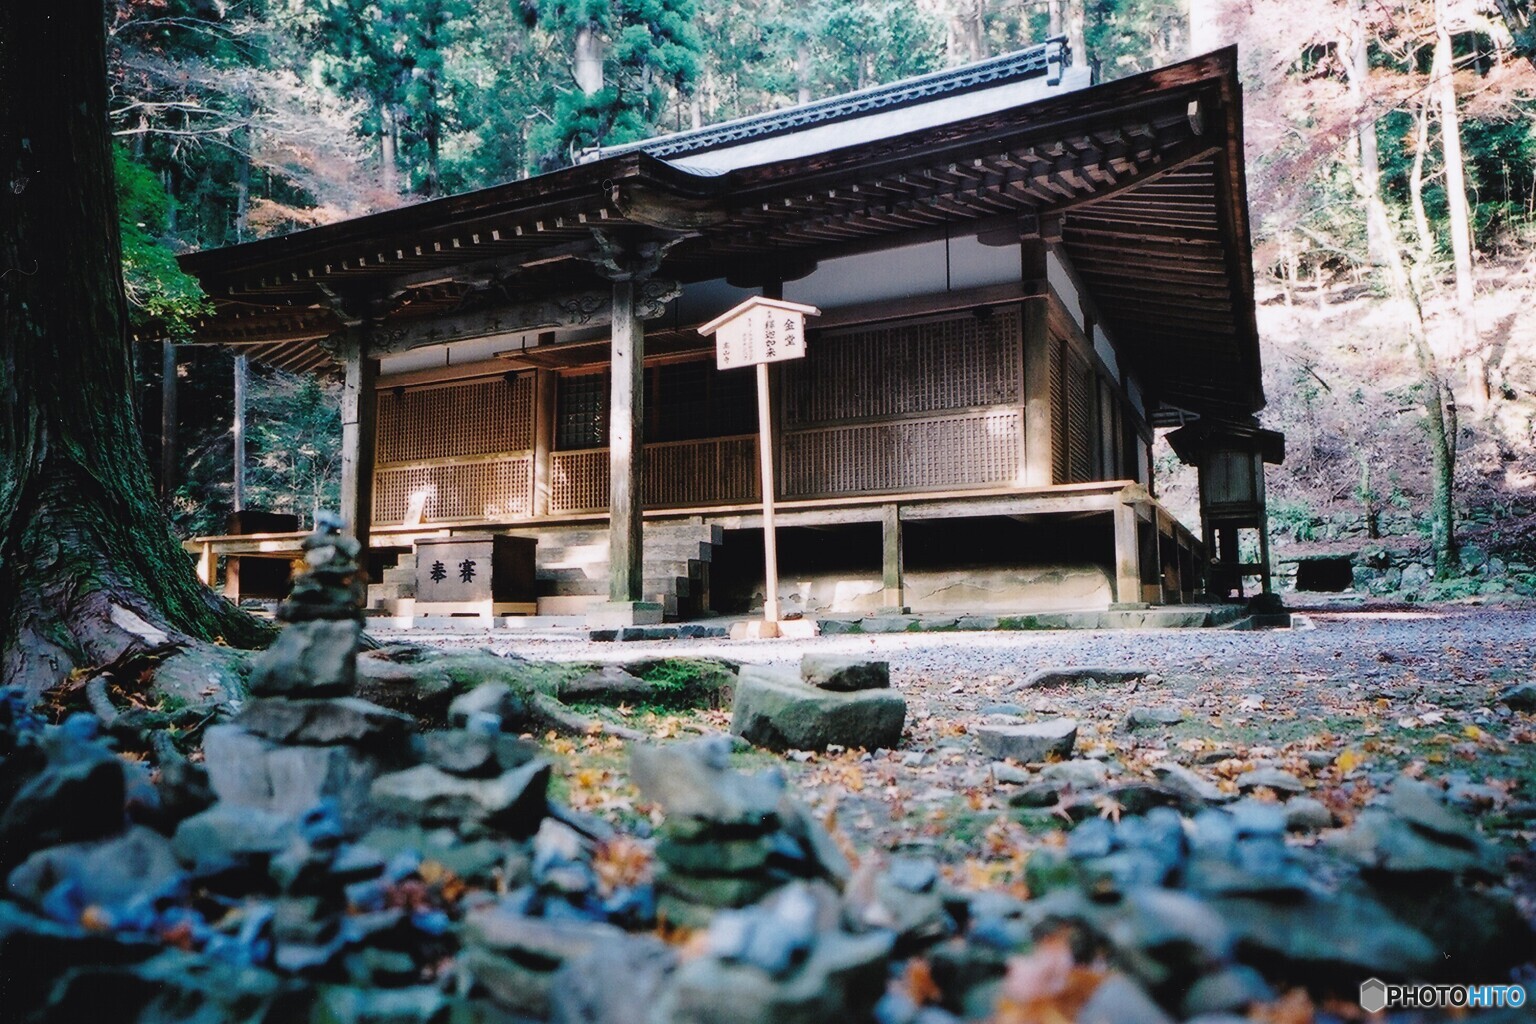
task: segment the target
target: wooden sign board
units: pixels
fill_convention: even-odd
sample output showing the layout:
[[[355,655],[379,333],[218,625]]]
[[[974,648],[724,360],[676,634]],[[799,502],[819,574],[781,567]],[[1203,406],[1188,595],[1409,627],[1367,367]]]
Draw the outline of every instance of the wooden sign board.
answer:
[[[430,610],[432,605],[453,605],[483,602],[529,604],[536,601],[535,562],[536,540],[528,538],[499,535],[459,535],[446,537],[422,538],[416,542],[416,598],[418,611]]]
[[[821,311],[813,306],[780,300],[752,297],[698,329],[702,335],[715,335],[718,368],[722,370],[799,358],[805,355],[805,317],[819,315]]]
[[[759,424],[759,451],[765,556],[765,588],[764,622],[751,624],[754,637],[780,636],[777,562],[774,505],[775,489],[769,363],[805,356],[804,317],[820,315],[820,310],[814,306],[754,296],[699,328],[700,333],[717,337],[717,366],[720,370],[756,365]]]

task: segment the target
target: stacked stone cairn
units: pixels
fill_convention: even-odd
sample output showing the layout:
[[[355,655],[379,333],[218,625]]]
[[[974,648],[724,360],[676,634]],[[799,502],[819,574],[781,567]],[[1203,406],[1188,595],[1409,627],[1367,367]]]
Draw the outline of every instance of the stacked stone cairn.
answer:
[[[664,921],[691,928],[706,924],[715,910],[750,905],[780,886],[795,879],[818,878],[841,882],[850,874],[846,858],[806,809],[786,794],[783,775],[774,770],[751,775],[730,770],[731,739],[717,735],[688,745],[634,747],[631,762],[632,777],[644,797],[660,806],[667,816],[659,831],[656,850],[658,909]]]
[[[303,541],[305,570],[296,580],[291,594],[278,608],[278,619],[287,624],[271,647],[254,658],[248,683],[250,695],[232,724],[210,727],[203,742],[212,790],[230,814],[239,808],[282,815],[300,813],[326,800],[334,804],[347,827],[359,827],[369,819],[368,795],[370,784],[408,749],[406,738],[416,723],[410,717],[353,696],[362,627],[362,596],[365,590],[357,540],[341,534],[339,520],[322,514],[315,532]]]

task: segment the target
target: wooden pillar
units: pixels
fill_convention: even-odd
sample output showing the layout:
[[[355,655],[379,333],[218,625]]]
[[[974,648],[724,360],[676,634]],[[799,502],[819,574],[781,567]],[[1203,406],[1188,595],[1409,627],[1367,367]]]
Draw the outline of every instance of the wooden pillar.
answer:
[[[1022,240],[1022,278],[1032,297],[1023,303],[1022,327],[1023,341],[1024,419],[1023,479],[1026,486],[1048,486],[1054,483],[1052,449],[1054,412],[1050,387],[1051,341],[1048,324],[1049,308],[1049,289],[1046,279],[1046,245],[1041,239]]]
[[[176,467],[179,460],[177,433],[178,414],[177,407],[178,385],[176,347],[171,341],[165,341],[162,346],[160,461],[160,487],[162,499],[168,503],[175,490]]]
[[[883,611],[895,614],[904,614],[907,610],[904,593],[904,570],[902,528],[898,504],[882,505],[882,545]]]
[[[215,579],[216,571],[216,557],[211,543],[206,541],[201,544],[196,572],[199,579],[205,586],[212,587]]]
[[[341,402],[342,436],[342,468],[340,512],[362,546],[366,557],[371,528],[374,464],[375,460],[378,360],[370,356],[366,328],[353,328],[338,346],[344,362],[345,373]]]
[[[247,399],[248,357],[241,353],[234,359],[234,403],[232,433],[233,451],[233,509],[238,512],[245,509],[246,473],[245,429]]]
[[[1134,505],[1124,502],[1116,505],[1113,512],[1116,583],[1115,590],[1116,603],[1122,605],[1140,604],[1142,600],[1140,564],[1141,555],[1136,513]]]
[[[558,374],[549,370],[540,369],[535,371],[534,389],[533,464],[532,498],[530,512],[536,518],[550,515],[552,504],[552,453],[555,429],[556,405],[558,390]]]
[[[616,604],[641,602],[643,598],[643,527],[642,523],[643,395],[644,325],[635,312],[635,282],[620,279],[612,284],[611,378],[609,446],[610,468],[610,601]]]

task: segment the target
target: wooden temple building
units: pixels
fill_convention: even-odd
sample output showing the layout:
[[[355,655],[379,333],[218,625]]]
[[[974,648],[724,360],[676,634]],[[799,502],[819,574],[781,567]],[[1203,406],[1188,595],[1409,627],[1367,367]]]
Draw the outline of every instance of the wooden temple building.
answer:
[[[575,166],[478,191],[183,258],[216,305],[195,338],[292,371],[343,374],[343,513],[373,552],[377,605],[425,600],[418,549],[465,538],[514,537],[533,572],[518,595],[495,595],[518,610],[631,623],[761,607],[764,575],[753,372],[716,369],[713,346],[696,328],[753,294],[816,305],[803,358],[771,368],[782,599],[788,611],[1021,612],[1184,601],[1237,580],[1236,527],[1263,529],[1262,473],[1228,532],[1195,537],[1157,501],[1150,450],[1155,427],[1200,424],[1193,458],[1222,451],[1228,433],[1249,453],[1262,397],[1244,173],[1241,94],[1231,48],[1098,86],[1058,40],[981,63],[584,156]],[[296,533],[191,540],[211,583],[216,560],[294,552]]]

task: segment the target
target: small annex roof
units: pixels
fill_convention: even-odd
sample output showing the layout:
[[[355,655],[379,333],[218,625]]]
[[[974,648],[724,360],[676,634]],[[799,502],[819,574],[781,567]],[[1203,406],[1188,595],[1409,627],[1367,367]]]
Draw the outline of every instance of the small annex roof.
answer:
[[[1243,152],[1242,102],[1233,47],[1122,79],[1040,97],[833,148],[702,175],[635,146],[546,174],[294,233],[180,257],[213,299],[216,313],[195,326],[197,342],[241,346],[254,358],[301,371],[329,366],[324,340],[365,320],[381,352],[548,327],[559,300],[607,290],[604,266],[615,246],[660,254],[657,278],[685,284],[720,279],[792,280],[820,261],[906,242],[974,235],[991,244],[1016,244],[1020,236],[1045,237],[1066,258],[1097,305],[1095,315],[1139,373],[1150,401],[1213,419],[1240,421],[1263,407]]]
[[[1015,107],[1052,94],[1080,89],[1092,83],[1088,67],[1073,68],[1065,37],[1054,37],[1039,45],[970,64],[708,126],[630,143],[586,150],[577,158],[580,163],[637,150],[695,174],[716,175],[738,169],[852,146]]]

